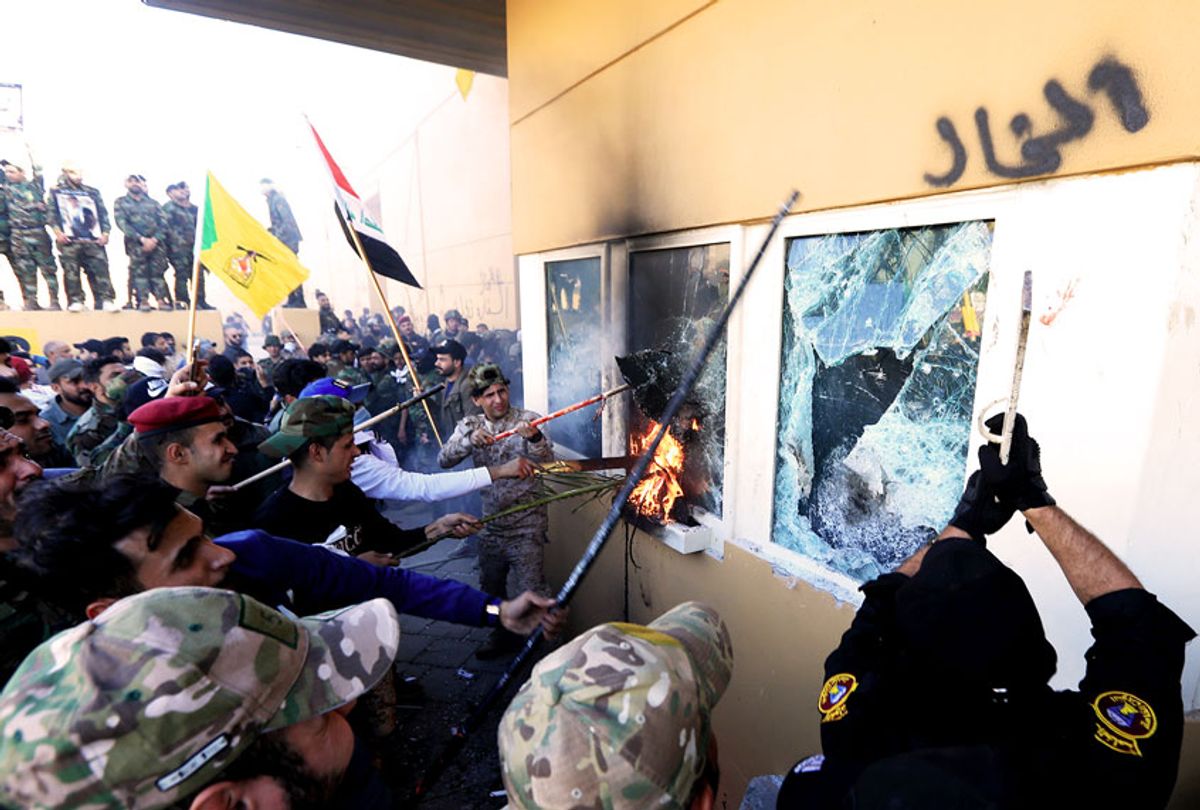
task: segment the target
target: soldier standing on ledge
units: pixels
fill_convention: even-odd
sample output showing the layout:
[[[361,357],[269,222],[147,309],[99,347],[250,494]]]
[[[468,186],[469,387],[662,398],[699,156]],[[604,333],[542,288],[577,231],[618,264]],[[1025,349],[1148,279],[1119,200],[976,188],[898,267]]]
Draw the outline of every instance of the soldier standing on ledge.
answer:
[[[49,310],[60,310],[57,268],[46,227],[48,223],[45,198],[45,190],[40,168],[31,159],[32,179],[28,178],[24,167],[10,161],[4,168],[5,177],[4,196],[7,207],[10,232],[9,242],[12,263],[20,284],[26,310],[39,310],[37,282],[39,268],[49,290]]]
[[[8,211],[5,191],[7,184],[7,180],[3,170],[9,165],[7,160],[0,159],[0,255],[3,255],[11,267],[13,267],[10,251],[10,228],[8,220]],[[9,307],[5,300],[3,293],[0,289],[0,311],[8,311]]]
[[[99,236],[94,238],[72,229],[73,223],[64,221],[53,191],[48,199],[50,225],[55,237],[62,262],[64,281],[67,296],[68,310],[74,312],[83,311],[85,300],[80,271],[86,275],[93,296],[93,305],[96,310],[115,311],[119,309],[115,301],[115,290],[112,286],[106,249],[111,229],[110,221],[100,193],[96,188],[83,184],[81,170],[73,162],[64,162],[56,190],[86,195],[94,202]]]
[[[297,255],[302,236],[287,200],[275,187],[272,179],[264,178],[260,182],[261,190],[267,201],[271,225],[270,232]],[[284,306],[288,308],[306,308],[302,286],[298,286],[290,293]]]
[[[163,205],[163,211],[166,221],[166,249],[168,261],[173,269],[175,301],[177,309],[187,309],[190,302],[189,288],[194,265],[194,248],[198,211],[198,207],[190,202],[190,190],[186,182],[181,181],[170,185],[165,189],[170,200]],[[197,309],[214,309],[205,301],[205,281],[203,270],[198,277]]]
[[[114,202],[114,215],[117,225],[125,235],[125,247],[129,260],[130,285],[136,298],[136,305],[142,311],[152,310],[149,298],[153,294],[160,310],[172,310],[173,306],[165,282],[167,259],[165,247],[166,235],[166,220],[160,205],[148,195],[145,177],[139,174],[130,174],[125,183],[128,193]]]

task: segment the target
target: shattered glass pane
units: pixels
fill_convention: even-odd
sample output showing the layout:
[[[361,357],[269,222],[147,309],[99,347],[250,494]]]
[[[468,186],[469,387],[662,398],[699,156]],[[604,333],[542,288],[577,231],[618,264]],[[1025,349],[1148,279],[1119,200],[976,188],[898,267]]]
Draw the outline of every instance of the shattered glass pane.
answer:
[[[602,323],[600,306],[601,264],[599,256],[568,261],[546,262],[546,275],[548,354],[548,400],[551,413],[601,392],[601,346]],[[602,453],[602,427],[593,406],[559,418],[552,423],[550,432],[555,442],[588,457],[600,457]]]
[[[635,252],[629,258],[630,353],[651,349],[668,353],[667,365],[686,368],[701,348],[708,333],[718,319],[729,297],[729,243]],[[723,339],[715,348],[671,432],[685,442],[686,458],[682,483],[688,503],[701,507],[714,515],[721,516],[725,426],[726,345]],[[644,429],[647,415],[631,411],[630,430]]]
[[[788,244],[773,527],[773,541],[861,582],[892,569],[946,523],[961,492],[969,439],[991,244],[990,223],[972,223],[791,239]]]

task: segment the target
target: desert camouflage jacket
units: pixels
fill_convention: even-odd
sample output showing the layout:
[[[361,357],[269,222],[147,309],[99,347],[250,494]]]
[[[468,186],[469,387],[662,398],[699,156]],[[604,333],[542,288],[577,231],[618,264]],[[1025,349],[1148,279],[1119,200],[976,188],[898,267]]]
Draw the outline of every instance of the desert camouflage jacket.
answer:
[[[504,463],[518,456],[524,456],[535,462],[547,462],[555,459],[552,441],[543,430],[540,441],[530,442],[517,434],[487,447],[477,448],[471,444],[471,435],[480,427],[494,435],[514,428],[520,423],[538,418],[538,414],[525,410],[511,408],[502,420],[492,421],[482,414],[466,416],[459,422],[451,436],[446,439],[439,455],[439,464],[444,468],[452,467],[469,456],[477,468]],[[539,478],[533,477],[528,479],[505,479],[494,482],[481,492],[485,516],[494,514],[515,504],[534,500],[541,495]],[[548,528],[548,514],[545,505],[485,524],[488,535],[545,532]]]

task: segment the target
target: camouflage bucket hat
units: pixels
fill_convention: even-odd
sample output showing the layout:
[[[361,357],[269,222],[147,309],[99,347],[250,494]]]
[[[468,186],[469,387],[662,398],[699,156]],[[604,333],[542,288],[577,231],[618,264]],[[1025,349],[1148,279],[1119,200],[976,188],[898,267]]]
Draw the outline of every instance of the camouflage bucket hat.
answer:
[[[59,634],[30,653],[0,696],[0,805],[13,803],[21,807],[155,808],[173,804],[212,782],[258,735],[337,709],[372,687],[392,665],[399,641],[399,620],[390,602],[378,599],[337,612],[295,621],[239,593],[206,588],[160,588],[122,600],[95,619]]]
[[[525,810],[581,807],[630,808],[636,807],[683,808],[704,768],[710,733],[711,711],[727,687],[732,673],[732,645],[727,627],[713,608],[687,601],[645,626],[613,622],[593,628],[542,660],[510,704],[500,722],[498,735],[503,777],[511,806]]]
[[[290,455],[314,438],[340,436],[352,431],[355,405],[348,400],[337,396],[326,395],[298,399],[289,406],[282,419],[279,431],[258,445],[259,451],[270,457],[281,458]]]
[[[497,364],[485,363],[474,366],[468,374],[467,384],[472,396],[476,397],[480,396],[491,386],[498,383],[511,384]]]

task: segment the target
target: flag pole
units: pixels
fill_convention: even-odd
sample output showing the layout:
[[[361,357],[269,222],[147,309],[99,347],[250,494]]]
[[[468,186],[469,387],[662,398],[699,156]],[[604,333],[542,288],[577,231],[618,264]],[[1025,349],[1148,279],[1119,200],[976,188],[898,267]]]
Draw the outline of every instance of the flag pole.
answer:
[[[208,176],[206,172],[205,185],[205,192],[203,202],[198,211],[196,231],[194,235],[194,259],[190,284],[190,297],[187,338],[186,366],[191,366],[195,359],[196,345],[196,326],[198,306],[198,289],[202,263],[201,258],[202,237],[208,204]]]
[[[419,396],[422,392],[420,380],[413,365],[405,343],[399,332],[397,324],[382,286],[372,266],[352,220],[347,216],[346,225],[361,259],[362,259],[382,305],[393,334],[397,341],[412,382],[414,394]],[[432,414],[428,401],[423,399],[421,402],[439,446],[443,447],[444,443]],[[339,216],[341,211],[339,206]]]

